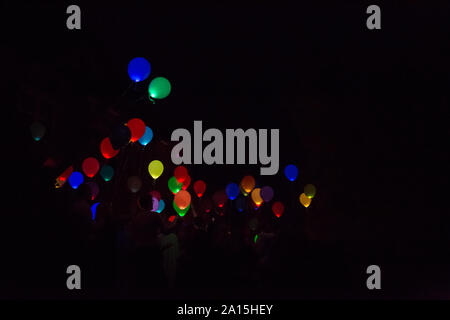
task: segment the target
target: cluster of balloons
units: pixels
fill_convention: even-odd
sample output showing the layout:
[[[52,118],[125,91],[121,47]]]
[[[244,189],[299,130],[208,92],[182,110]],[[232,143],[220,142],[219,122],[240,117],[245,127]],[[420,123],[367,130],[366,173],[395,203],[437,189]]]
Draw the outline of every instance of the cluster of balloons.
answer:
[[[145,58],[141,57],[138,57],[131,60],[128,65],[128,74],[131,80],[135,82],[140,82],[146,80],[149,76],[151,71],[151,67],[149,62]],[[164,99],[170,94],[171,90],[171,85],[168,79],[161,77],[155,77],[150,83],[148,87],[148,92],[150,99]]]

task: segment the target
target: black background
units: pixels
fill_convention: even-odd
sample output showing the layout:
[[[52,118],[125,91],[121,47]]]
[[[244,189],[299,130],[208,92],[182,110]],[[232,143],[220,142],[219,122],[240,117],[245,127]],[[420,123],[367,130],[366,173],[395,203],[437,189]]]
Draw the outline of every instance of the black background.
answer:
[[[101,122],[111,105],[120,113],[121,121],[136,115],[151,121],[161,136],[169,140],[172,130],[181,127],[193,130],[193,120],[203,120],[203,128],[280,128],[280,170],[277,177],[267,177],[267,181],[282,190],[285,186],[282,170],[287,163],[299,163],[302,184],[313,180],[318,189],[316,213],[307,226],[309,235],[321,247],[310,276],[318,285],[305,287],[293,285],[260,291],[217,288],[216,292],[198,290],[198,296],[253,297],[260,295],[291,298],[318,297],[449,298],[449,213],[446,202],[448,188],[449,28],[450,6],[447,2],[403,1],[378,2],[382,10],[382,30],[366,29],[366,8],[371,3],[359,1],[299,3],[295,6],[269,4],[249,5],[166,5],[128,1],[114,4],[101,2],[79,2],[82,13],[82,30],[66,29],[66,8],[70,3],[29,3],[4,2],[2,10],[3,71],[5,139],[4,158],[6,196],[3,202],[5,259],[0,295],[6,297],[65,297],[65,262],[58,257],[65,247],[58,240],[57,224],[51,211],[50,183],[55,177],[41,172],[42,156],[28,134],[33,112],[39,107],[43,118],[54,119],[47,132],[54,144],[46,150],[49,154],[61,154],[61,167],[83,157],[96,148],[90,141],[100,141],[102,129],[93,129],[92,123]],[[135,56],[146,56],[152,65],[152,76],[166,76],[173,84],[171,96],[153,105],[147,101],[126,100],[120,97],[129,84],[126,64]],[[248,172],[257,175],[259,166],[205,166],[191,169],[200,176],[214,176],[217,186]],[[365,268],[370,264],[380,264],[383,274],[382,293],[375,293],[365,290]],[[157,297],[192,296],[194,290],[150,294]],[[281,264],[287,274],[296,273],[286,256]]]

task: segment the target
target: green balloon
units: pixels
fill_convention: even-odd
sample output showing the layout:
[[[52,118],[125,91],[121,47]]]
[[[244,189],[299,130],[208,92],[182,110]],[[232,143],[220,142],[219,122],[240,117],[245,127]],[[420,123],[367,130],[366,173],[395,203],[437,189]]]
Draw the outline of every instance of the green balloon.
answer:
[[[187,213],[190,208],[190,204],[183,210],[182,210],[176,206],[175,200],[173,200],[173,206],[175,210],[179,215],[181,217],[182,217]]]
[[[171,85],[169,81],[166,78],[162,77],[155,77],[150,83],[148,89],[149,94],[151,98],[158,99],[163,99],[167,97],[170,94],[171,90]]]
[[[307,197],[313,199],[316,193],[316,189],[315,186],[311,184],[307,184],[304,188],[304,192]]]
[[[173,175],[168,181],[168,186],[172,193],[175,194],[179,192],[182,188],[183,184],[177,181],[177,180]]]
[[[111,166],[107,165],[105,165],[101,168],[100,173],[100,174],[105,181],[107,182],[111,180],[114,174],[114,170]]]

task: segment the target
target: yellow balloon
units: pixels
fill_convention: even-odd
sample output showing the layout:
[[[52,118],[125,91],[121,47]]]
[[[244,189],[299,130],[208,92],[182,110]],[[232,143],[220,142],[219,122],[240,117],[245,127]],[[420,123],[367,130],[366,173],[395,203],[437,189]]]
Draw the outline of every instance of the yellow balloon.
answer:
[[[149,173],[152,177],[152,178],[156,180],[159,176],[160,177],[163,172],[164,168],[163,164],[158,160],[154,160],[149,164],[148,169]]]
[[[254,203],[258,206],[262,204],[263,203],[263,199],[261,198],[260,193],[261,189],[259,188],[255,188],[251,193],[251,197]]]
[[[311,184],[307,184],[304,188],[304,192],[307,197],[313,199],[316,193],[316,189],[315,186]]]
[[[299,198],[300,199],[300,203],[306,208],[311,204],[312,199],[308,197],[307,197],[305,193],[302,193]]]

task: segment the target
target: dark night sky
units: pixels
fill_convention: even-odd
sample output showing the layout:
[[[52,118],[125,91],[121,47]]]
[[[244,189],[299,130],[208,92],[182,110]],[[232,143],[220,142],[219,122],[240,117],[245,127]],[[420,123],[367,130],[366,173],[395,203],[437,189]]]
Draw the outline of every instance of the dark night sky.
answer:
[[[68,31],[65,26],[67,3],[21,4],[14,2],[4,4],[2,22],[3,62],[3,79],[8,99],[3,111],[9,113],[12,109],[12,128],[19,132],[6,153],[17,167],[14,186],[20,189],[39,168],[37,163],[25,168],[35,152],[28,130],[32,115],[18,110],[18,99],[28,112],[41,108],[41,116],[53,118],[48,134],[54,143],[48,152],[61,155],[61,166],[96,150],[90,139],[99,140],[114,122],[104,115],[112,104],[121,113],[120,121],[136,116],[148,119],[167,140],[174,129],[181,127],[193,130],[193,120],[203,120],[203,128],[280,128],[280,170],[277,178],[266,178],[282,190],[282,169],[290,162],[298,162],[302,181],[314,181],[318,188],[318,215],[311,225],[312,233],[323,241],[352,243],[354,257],[385,254],[397,265],[427,265],[418,283],[441,283],[439,276],[431,277],[435,265],[449,264],[449,212],[443,204],[448,188],[448,143],[450,6],[444,2],[425,6],[426,1],[393,1],[382,5],[382,31],[369,31],[365,26],[367,2],[331,3],[321,1],[294,7],[269,5],[250,6],[164,6],[127,1],[114,4],[107,2],[79,2],[82,12],[82,31]],[[126,64],[135,56],[146,56],[152,65],[152,76],[165,76],[173,83],[173,90],[169,98],[154,105],[145,100],[135,103],[119,98],[129,84]],[[216,167],[191,169],[203,176],[216,176],[217,183],[223,185],[247,172],[255,174],[259,167]],[[19,199],[26,199],[33,190],[25,186],[25,192],[12,194]],[[97,117],[102,124],[94,130],[87,116]],[[13,216],[18,207],[7,205]],[[32,92],[38,92],[41,102],[37,102]],[[27,243],[25,232],[19,237]],[[446,268],[439,266],[437,274]],[[413,270],[402,281],[412,276]]]

